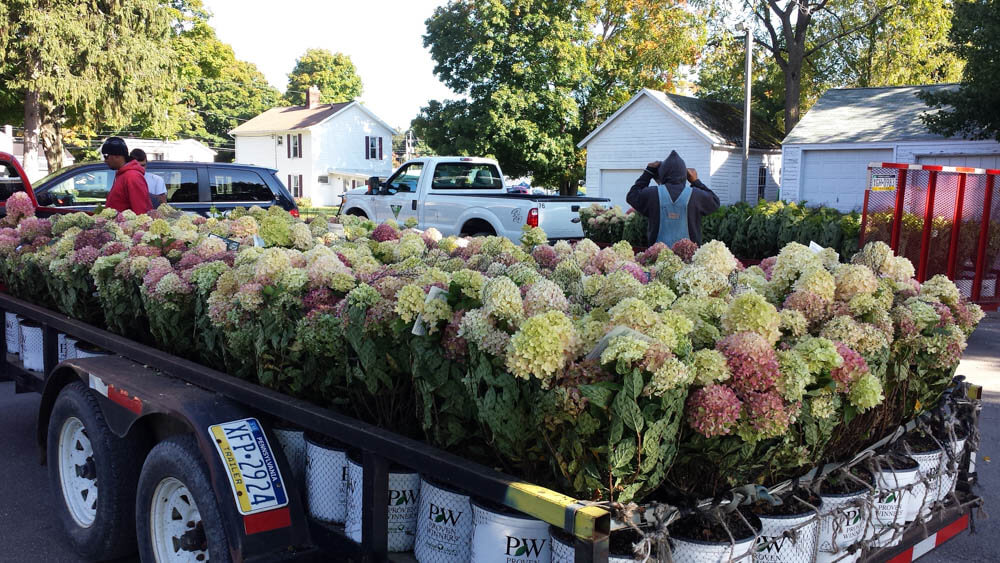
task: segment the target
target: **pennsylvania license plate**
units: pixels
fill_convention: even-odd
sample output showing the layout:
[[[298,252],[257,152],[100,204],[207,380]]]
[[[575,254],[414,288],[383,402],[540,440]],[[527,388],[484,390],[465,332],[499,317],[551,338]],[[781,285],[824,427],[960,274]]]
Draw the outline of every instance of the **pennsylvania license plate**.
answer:
[[[288,505],[287,494],[277,465],[263,430],[255,417],[240,420],[209,426],[209,432],[225,466],[238,509],[242,515],[248,515]]]

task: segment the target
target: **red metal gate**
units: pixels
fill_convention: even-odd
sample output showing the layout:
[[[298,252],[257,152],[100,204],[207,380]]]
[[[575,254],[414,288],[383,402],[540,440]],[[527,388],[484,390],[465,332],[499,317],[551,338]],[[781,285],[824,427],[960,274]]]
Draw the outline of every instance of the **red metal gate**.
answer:
[[[1000,171],[973,168],[897,163],[870,163],[868,169],[868,188],[865,193],[860,242],[876,240],[886,242],[897,254],[908,257],[915,265],[918,281],[922,282],[937,274],[945,274],[956,283],[963,295],[981,304],[991,305],[998,301],[997,288],[1000,269],[1000,197],[994,197],[994,186]]]

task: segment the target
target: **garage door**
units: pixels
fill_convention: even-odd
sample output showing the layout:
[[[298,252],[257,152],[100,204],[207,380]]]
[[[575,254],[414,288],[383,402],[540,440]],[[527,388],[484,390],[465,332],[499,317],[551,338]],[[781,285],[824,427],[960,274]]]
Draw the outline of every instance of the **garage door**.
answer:
[[[602,169],[600,181],[600,197],[607,197],[611,199],[611,204],[620,206],[624,210],[630,208],[626,202],[626,196],[628,191],[643,171],[638,169],[634,170],[608,169]]]
[[[856,150],[803,150],[803,165],[800,186],[800,199],[811,205],[826,205],[842,211],[860,210],[863,204],[864,192],[867,186],[867,167],[870,162],[890,162],[893,154],[892,149],[858,149]]]
[[[1000,154],[984,154],[982,155],[960,155],[938,156],[924,156],[918,157],[918,163],[923,164],[980,168],[993,169],[1000,169]]]

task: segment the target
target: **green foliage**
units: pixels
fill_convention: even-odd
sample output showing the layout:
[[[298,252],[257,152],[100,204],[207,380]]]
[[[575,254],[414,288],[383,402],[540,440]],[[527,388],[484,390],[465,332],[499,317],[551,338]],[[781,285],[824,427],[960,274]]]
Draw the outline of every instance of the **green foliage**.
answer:
[[[1000,30],[1000,4],[993,0],[965,0],[956,2],[949,37],[951,41],[948,52],[966,61],[959,87],[950,91],[935,93],[926,93],[920,97],[938,112],[929,112],[920,118],[933,131],[946,136],[959,135],[974,139],[1000,138],[1000,91],[996,87],[996,77],[1000,64],[1000,46],[996,40],[997,34]]]
[[[309,49],[297,60],[294,68],[288,76],[289,80],[285,96],[286,102],[291,105],[305,105],[307,91],[310,86],[317,86],[320,90],[320,103],[333,103],[350,101],[360,96],[363,89],[361,80],[350,57],[341,53],[332,53],[325,49]]]
[[[487,2],[453,0],[428,19],[424,41],[436,63],[435,74],[450,88],[468,99],[430,102],[413,122],[414,132],[438,154],[491,155],[504,163],[505,171],[512,176],[533,175],[537,184],[559,186],[564,193],[574,190],[584,171],[584,155],[574,145],[641,87],[669,88],[680,63],[692,63],[696,50],[689,39],[697,37],[698,22],[692,13],[670,2],[636,1],[597,2],[592,0],[494,0]]]
[[[467,391],[464,381],[468,366],[463,362],[453,361],[444,355],[440,344],[434,336],[411,336],[409,342],[412,353],[412,373],[414,388],[418,397],[417,408],[421,426],[429,442],[437,446],[459,452],[472,451],[481,456],[486,434],[477,419],[474,404]]]

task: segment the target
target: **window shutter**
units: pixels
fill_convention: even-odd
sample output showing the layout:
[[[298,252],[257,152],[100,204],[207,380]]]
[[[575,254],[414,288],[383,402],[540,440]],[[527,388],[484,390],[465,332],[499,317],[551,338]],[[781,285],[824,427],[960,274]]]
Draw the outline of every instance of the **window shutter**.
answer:
[[[299,175],[298,177],[299,185],[299,192],[301,198],[304,192],[303,175]]]
[[[287,157],[291,159],[291,135],[289,134],[290,135],[286,135],[286,141]]]
[[[379,136],[378,141],[378,159],[381,160],[383,159],[383,142],[382,144],[383,138]]]
[[[369,147],[370,143],[370,138],[369,136],[365,136],[364,141],[364,157],[367,161],[369,159],[370,155]]]
[[[288,176],[287,187],[294,197],[294,193],[292,183],[292,176],[289,174]]]
[[[303,157],[304,151],[303,143],[302,138],[302,134],[298,134],[298,157],[301,158]]]

